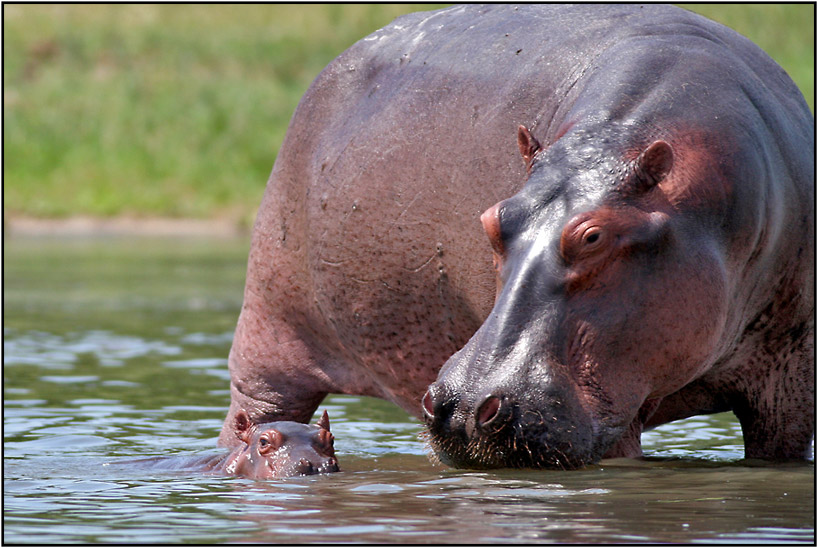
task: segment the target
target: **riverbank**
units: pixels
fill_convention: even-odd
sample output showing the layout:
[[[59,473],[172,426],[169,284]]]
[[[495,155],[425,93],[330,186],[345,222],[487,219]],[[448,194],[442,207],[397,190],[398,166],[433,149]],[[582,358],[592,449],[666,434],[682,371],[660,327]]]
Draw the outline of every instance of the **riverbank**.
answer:
[[[126,237],[135,236],[158,237],[188,237],[233,238],[248,237],[252,227],[227,218],[221,219],[139,218],[130,217],[98,218],[84,216],[55,219],[48,219],[20,216],[14,216],[3,220],[3,237],[79,237],[106,236]]]
[[[356,41],[407,12],[436,9],[434,5],[374,4],[181,5],[177,4],[12,4],[4,6],[4,146],[3,189],[4,217],[19,216],[34,219],[69,219],[45,223],[12,223],[10,228],[41,233],[112,232],[211,233],[236,228],[209,221],[145,222],[141,219],[232,219],[250,227],[294,109],[310,83],[329,62]],[[811,108],[814,95],[814,4],[697,4],[685,6],[736,29],[766,50],[799,84]],[[76,221],[80,219],[133,218],[125,221]]]

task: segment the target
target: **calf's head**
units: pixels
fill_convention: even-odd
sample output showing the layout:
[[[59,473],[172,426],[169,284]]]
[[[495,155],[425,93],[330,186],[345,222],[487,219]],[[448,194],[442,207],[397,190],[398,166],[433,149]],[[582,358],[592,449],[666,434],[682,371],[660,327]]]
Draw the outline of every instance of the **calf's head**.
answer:
[[[237,413],[235,421],[236,436],[246,445],[235,450],[226,463],[226,472],[239,476],[256,479],[280,478],[337,472],[339,468],[334,449],[334,438],[330,431],[329,417],[326,411],[315,425],[309,425],[288,421],[273,422],[256,425],[250,419],[247,413],[242,409]]]

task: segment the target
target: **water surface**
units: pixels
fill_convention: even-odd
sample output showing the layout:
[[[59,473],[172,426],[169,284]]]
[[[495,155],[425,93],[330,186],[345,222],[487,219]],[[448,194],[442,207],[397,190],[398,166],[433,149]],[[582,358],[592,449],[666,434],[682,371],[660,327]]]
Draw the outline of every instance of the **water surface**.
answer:
[[[740,428],[732,414],[696,417],[659,428],[644,435],[646,460],[612,460],[578,471],[461,471],[432,464],[419,437],[420,423],[392,404],[374,399],[339,395],[328,398],[320,408],[329,410],[342,473],[274,481],[255,481],[184,472],[154,471],[120,463],[134,457],[218,452],[214,444],[229,401],[226,357],[241,304],[247,241],[187,239],[56,239],[12,238],[4,246],[4,541],[8,543],[127,542],[161,543],[260,542],[418,542],[422,543],[623,542],[814,542],[815,507],[814,465],[765,465],[744,461]]]

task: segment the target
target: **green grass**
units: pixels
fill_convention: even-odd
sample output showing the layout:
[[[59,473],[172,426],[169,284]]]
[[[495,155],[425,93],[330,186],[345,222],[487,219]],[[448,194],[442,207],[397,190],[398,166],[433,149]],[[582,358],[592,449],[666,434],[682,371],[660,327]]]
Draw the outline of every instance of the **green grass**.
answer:
[[[4,5],[4,213],[48,217],[77,215],[110,216],[228,217],[244,223],[251,222],[294,107],[315,75],[347,46],[403,13],[436,8],[429,5]],[[692,8],[735,28],[758,43],[790,73],[814,109],[814,5],[699,5]]]
[[[785,69],[804,95],[810,109],[814,114],[815,80],[815,4],[713,4],[677,4],[732,28],[753,41]]]

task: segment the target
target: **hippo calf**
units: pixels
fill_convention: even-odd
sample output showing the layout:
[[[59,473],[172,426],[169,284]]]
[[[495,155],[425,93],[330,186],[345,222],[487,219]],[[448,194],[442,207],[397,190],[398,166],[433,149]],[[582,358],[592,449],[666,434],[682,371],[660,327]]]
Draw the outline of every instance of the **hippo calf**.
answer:
[[[259,479],[278,478],[338,472],[339,468],[334,451],[334,438],[330,431],[329,419],[326,410],[315,425],[307,425],[290,421],[280,421],[256,425],[251,422],[246,412],[240,411],[236,416],[234,427],[238,438],[243,444],[235,449],[214,467],[230,475]]]
[[[802,96],[785,72],[755,45],[728,28],[671,5],[611,5],[469,5],[405,16],[356,43],[321,71],[298,105],[269,179],[253,231],[243,305],[230,355],[231,405],[219,443],[235,445],[236,414],[244,408],[254,423],[282,420],[307,421],[327,393],[361,394],[388,399],[426,422],[432,445],[443,462],[456,466],[576,468],[611,456],[639,456],[642,429],[692,415],[733,410],[741,423],[747,457],[800,460],[809,457],[814,424],[814,120]]]
[[[316,424],[310,425],[289,421],[280,421],[254,425],[244,410],[238,410],[232,430],[240,443],[229,454],[212,456],[179,456],[144,459],[129,462],[154,469],[177,470],[195,470],[254,479],[270,479],[331,473],[340,471],[334,450],[334,438],[330,431],[329,417],[326,410]]]

